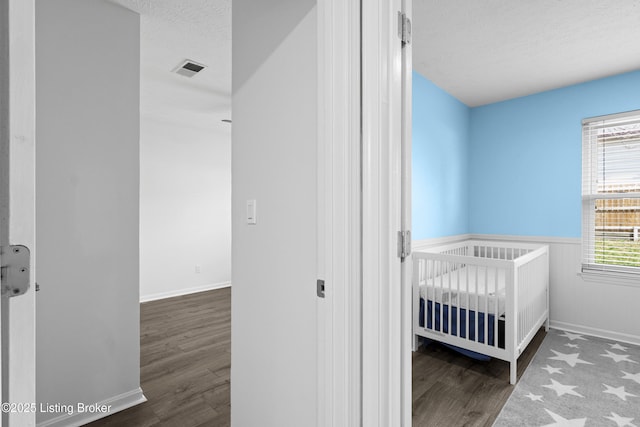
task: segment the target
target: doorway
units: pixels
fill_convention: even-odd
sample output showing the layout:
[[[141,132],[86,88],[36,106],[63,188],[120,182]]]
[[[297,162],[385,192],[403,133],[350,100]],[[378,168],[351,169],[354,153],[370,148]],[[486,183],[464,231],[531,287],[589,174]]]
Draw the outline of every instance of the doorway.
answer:
[[[38,73],[37,223],[40,248],[37,339],[38,401],[75,405],[79,402],[106,404],[113,413],[145,401],[144,391],[140,387],[140,295],[150,300],[230,285],[230,124],[222,121],[230,118],[230,88],[214,90],[197,79],[214,68],[208,59],[195,58],[163,37],[159,25],[148,27],[172,54],[141,46],[141,19],[137,13],[109,1],[84,2],[62,0],[36,3],[36,50]],[[38,423],[87,422],[105,414],[53,411],[38,414]],[[186,57],[210,67],[192,79],[172,72]],[[164,355],[186,343],[156,347]],[[227,221],[224,231],[206,224]],[[224,264],[225,273],[217,276],[214,269]],[[144,274],[146,264],[159,274]],[[223,76],[216,74],[214,80],[224,86]],[[219,97],[212,103],[202,100],[213,95]],[[169,103],[172,109],[161,108],[161,101]],[[148,287],[140,289],[143,274]],[[141,78],[141,70],[153,78]],[[177,284],[178,288],[168,288],[167,283]],[[230,67],[230,59],[220,62]],[[217,166],[213,172],[206,165]],[[166,65],[161,71],[158,61]]]

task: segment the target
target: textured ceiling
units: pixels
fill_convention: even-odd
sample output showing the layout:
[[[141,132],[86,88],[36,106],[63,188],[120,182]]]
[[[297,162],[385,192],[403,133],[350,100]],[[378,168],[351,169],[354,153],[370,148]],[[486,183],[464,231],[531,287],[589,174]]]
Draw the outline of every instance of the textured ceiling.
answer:
[[[141,14],[141,114],[152,118],[188,124],[200,127],[230,127],[219,120],[231,118],[231,0],[110,0]],[[186,58],[208,66],[192,79],[173,73],[173,69]]]
[[[413,0],[413,63],[414,69],[469,106],[477,106],[634,70],[640,69],[640,0]],[[141,53],[142,91],[141,107],[143,115],[150,115],[165,120],[191,121],[195,124],[216,123],[231,116],[231,0],[110,0],[141,13],[142,48]],[[205,64],[208,68],[191,79],[169,72],[186,58]]]
[[[437,85],[469,106],[477,106],[526,95],[629,71],[640,69],[640,0],[413,0],[413,68]]]

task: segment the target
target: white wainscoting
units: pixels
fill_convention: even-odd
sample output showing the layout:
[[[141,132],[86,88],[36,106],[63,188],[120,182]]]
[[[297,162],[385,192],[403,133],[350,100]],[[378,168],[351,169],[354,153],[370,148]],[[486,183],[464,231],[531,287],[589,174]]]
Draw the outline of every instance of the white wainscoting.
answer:
[[[467,239],[498,240],[509,240],[541,243],[549,245],[550,253],[550,323],[553,328],[600,337],[640,345],[640,286],[631,286],[622,284],[585,280],[579,275],[581,266],[581,238],[571,238],[493,235],[467,234],[441,238],[415,241],[413,245],[414,250],[425,247]]]

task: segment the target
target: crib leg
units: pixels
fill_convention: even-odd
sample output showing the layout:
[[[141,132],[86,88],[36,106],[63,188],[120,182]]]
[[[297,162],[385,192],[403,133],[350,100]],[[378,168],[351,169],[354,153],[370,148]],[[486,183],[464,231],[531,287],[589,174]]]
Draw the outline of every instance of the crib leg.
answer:
[[[419,336],[414,334],[413,336],[413,340],[412,351],[414,352],[418,350],[419,346]]]
[[[550,323],[549,316],[548,316],[545,322],[545,332],[549,332],[549,330],[550,326],[549,328]]]
[[[514,361],[510,362],[510,384],[515,385],[517,381],[517,361]]]

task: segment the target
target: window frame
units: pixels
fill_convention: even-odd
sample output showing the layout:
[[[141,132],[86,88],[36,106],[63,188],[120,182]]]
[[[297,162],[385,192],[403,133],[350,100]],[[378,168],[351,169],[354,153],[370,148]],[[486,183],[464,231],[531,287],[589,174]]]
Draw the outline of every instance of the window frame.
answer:
[[[635,110],[622,113],[612,114],[586,118],[582,120],[582,205],[581,209],[582,223],[582,234],[581,269],[579,274],[586,280],[602,282],[604,280],[618,284],[640,286],[640,267],[624,266],[609,264],[595,264],[595,246],[596,234],[595,230],[596,200],[601,199],[611,199],[616,200],[639,197],[639,193],[597,193],[597,178],[600,172],[597,156],[593,155],[593,142],[590,136],[595,122],[602,122],[613,121],[628,118],[634,118],[640,123],[640,110]]]

